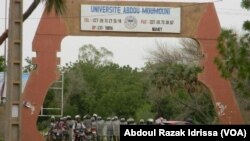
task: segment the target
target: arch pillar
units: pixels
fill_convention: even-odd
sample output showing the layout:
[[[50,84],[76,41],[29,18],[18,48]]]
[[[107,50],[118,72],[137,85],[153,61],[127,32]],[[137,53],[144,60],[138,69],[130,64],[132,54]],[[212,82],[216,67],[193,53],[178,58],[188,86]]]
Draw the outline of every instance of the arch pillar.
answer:
[[[23,102],[28,102],[32,105],[29,107],[23,106],[21,110],[22,114],[21,141],[45,141],[45,140],[41,133],[38,132],[37,127],[37,121],[40,110],[49,88],[60,76],[59,71],[58,73],[57,67],[60,63],[60,59],[57,56],[57,52],[59,52],[62,39],[67,35],[66,27],[63,21],[52,12],[49,16],[47,12],[44,12],[43,17],[40,22],[33,41],[33,46],[32,50],[36,53],[36,57],[32,59],[32,63],[36,65],[36,69],[30,73],[30,75],[25,87],[22,98]]]
[[[214,61],[215,57],[219,55],[217,47],[217,38],[219,37],[221,29],[220,26],[217,15],[215,11],[215,7],[213,5],[209,5],[206,11],[203,15],[199,23],[195,37],[199,43],[203,54],[205,58],[201,61],[201,65],[204,69],[203,72],[198,76],[199,80],[203,83],[210,89],[212,96],[213,101],[221,124],[243,124],[244,122],[241,116],[240,110],[237,104],[234,93],[230,81],[225,79],[221,77],[220,73]]]

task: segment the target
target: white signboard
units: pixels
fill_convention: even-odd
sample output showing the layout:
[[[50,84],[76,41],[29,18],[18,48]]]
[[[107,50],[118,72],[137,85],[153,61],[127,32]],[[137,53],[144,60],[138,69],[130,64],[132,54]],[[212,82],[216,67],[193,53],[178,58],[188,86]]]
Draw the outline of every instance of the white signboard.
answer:
[[[149,32],[176,33],[180,33],[181,27],[181,9],[178,7],[160,7],[138,6],[128,6],[106,5],[81,5],[81,30],[86,31],[108,31],[115,32],[113,31],[124,32]]]

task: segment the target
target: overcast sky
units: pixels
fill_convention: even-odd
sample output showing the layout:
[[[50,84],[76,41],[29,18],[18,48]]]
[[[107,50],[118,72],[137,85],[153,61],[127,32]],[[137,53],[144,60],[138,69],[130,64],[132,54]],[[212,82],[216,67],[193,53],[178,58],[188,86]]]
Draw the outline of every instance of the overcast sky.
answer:
[[[171,45],[175,45],[178,39],[168,38],[136,38],[132,37],[128,38],[124,37],[66,37],[61,44],[61,53],[58,53],[58,56],[61,57],[61,64],[63,65],[67,62],[76,60],[78,55],[78,49],[85,44],[93,44],[96,48],[103,47],[108,49],[114,53],[113,61],[122,65],[129,65],[132,67],[143,67],[148,50],[152,50],[155,46],[155,41],[162,42],[166,42]],[[246,19],[250,19],[250,11],[247,11],[241,8],[240,5],[241,0],[173,0],[172,1],[189,2],[214,2],[215,4],[219,19],[222,27],[231,28],[241,33],[242,24]],[[36,55],[31,48],[33,38],[39,21],[43,10],[43,6],[41,3],[38,8],[34,11],[30,18],[25,21],[23,29],[23,59],[29,56],[31,57]],[[0,35],[5,29],[5,3],[9,4],[9,0],[1,0],[0,9]],[[24,10],[26,10],[32,0],[24,0]],[[4,45],[0,45],[0,55],[3,55],[4,49]],[[171,0],[161,0],[164,1],[171,1]]]

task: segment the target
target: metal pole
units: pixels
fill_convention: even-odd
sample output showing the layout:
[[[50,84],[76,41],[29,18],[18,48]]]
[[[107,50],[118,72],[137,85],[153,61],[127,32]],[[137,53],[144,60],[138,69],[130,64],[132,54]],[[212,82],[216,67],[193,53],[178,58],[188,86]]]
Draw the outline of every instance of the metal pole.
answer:
[[[62,97],[61,104],[61,116],[63,116],[64,112],[64,108],[63,110],[64,106],[63,108],[64,102],[64,74],[62,71],[61,82],[61,89],[62,87],[61,92],[61,99]]]

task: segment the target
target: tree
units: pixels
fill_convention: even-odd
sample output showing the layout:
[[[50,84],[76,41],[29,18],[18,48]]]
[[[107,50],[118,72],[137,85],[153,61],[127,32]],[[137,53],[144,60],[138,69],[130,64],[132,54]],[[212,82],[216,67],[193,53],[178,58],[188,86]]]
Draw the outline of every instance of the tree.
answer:
[[[56,14],[61,15],[65,10],[66,9],[65,4],[66,1],[64,0],[33,0],[33,1],[29,7],[25,12],[23,15],[23,21],[25,21],[32,13],[36,8],[40,2],[44,2],[45,4],[45,8],[48,12],[52,12],[50,11],[55,10]],[[8,35],[8,29],[6,29],[2,34],[0,37],[0,44],[1,46],[3,42],[7,39]]]
[[[155,112],[157,112],[159,116],[167,117],[169,119],[183,120],[184,119],[190,117],[196,121],[197,123],[201,123],[206,124],[214,122],[215,114],[214,106],[213,106],[209,91],[203,84],[198,81],[197,76],[201,71],[200,67],[174,63],[172,64],[154,64],[154,69],[150,71],[150,78],[151,82],[149,94],[150,94],[150,98],[153,103]]]
[[[36,67],[36,65],[34,64],[32,64],[32,59],[28,57],[26,57],[25,60],[27,64],[27,65],[23,67],[23,71],[24,73],[28,73],[35,69]]]
[[[217,47],[219,51],[219,55],[216,57],[214,61],[221,73],[222,77],[223,77],[230,80],[234,89],[236,97],[240,107],[241,111],[242,114],[246,122],[249,123],[250,122],[249,118],[250,104],[250,93],[249,95],[250,87],[249,89],[250,81],[250,57],[249,59],[250,53],[250,23],[249,21],[245,21],[242,28],[246,31],[245,32],[242,36],[240,36],[235,32],[233,30],[227,29],[223,29],[218,39],[218,43]],[[250,10],[250,0],[242,0],[241,7]]]
[[[250,102],[249,103],[250,95],[249,93],[250,89],[249,87],[250,83],[250,57],[249,59],[250,53],[250,33],[248,32],[241,37],[238,37],[236,33],[231,30],[222,30],[222,32],[219,38],[218,39],[218,43],[217,47],[219,51],[220,55],[215,58],[215,62],[223,77],[230,80],[234,88],[236,96],[242,112],[245,117],[246,121],[249,122],[248,119],[248,115],[245,115],[245,113],[248,113],[250,109],[249,110]]]
[[[200,52],[200,47],[198,43],[195,40],[186,38],[182,38],[181,40],[180,38],[180,44],[182,45],[182,49],[184,60],[185,60],[189,63],[191,63],[198,64],[200,60],[201,60],[203,56],[201,50]]]
[[[6,70],[6,67],[5,60],[4,56],[0,56],[0,72],[2,72]]]
[[[143,106],[146,102],[145,94],[146,88],[144,81],[144,76],[143,72],[139,72],[137,69],[133,69],[129,66],[120,66],[111,62],[106,58],[110,58],[113,53],[105,48],[98,49],[92,45],[84,45],[79,51],[79,61],[70,64],[64,69],[65,73],[64,78],[65,85],[64,96],[66,105],[65,106],[65,113],[73,115],[76,114],[87,114],[96,113],[102,117],[113,116],[115,115],[121,117],[133,117],[150,116],[151,114],[149,111],[147,115],[141,114],[137,115],[137,111],[145,110],[146,108],[148,111],[151,106]]]
[[[176,50],[170,50],[168,49],[168,45],[167,43],[157,42],[156,43],[156,47],[157,49],[149,51],[149,57],[147,58],[148,63],[155,63],[172,64],[174,62],[183,62],[183,55],[180,51]]]
[[[242,0],[241,4],[242,8],[244,8],[248,10],[250,10],[250,0]],[[245,23],[243,25],[243,29],[250,31],[250,21],[249,20],[245,21]]]
[[[78,57],[79,61],[81,61],[85,63],[90,63],[96,65],[105,65],[111,62],[111,58],[113,57],[113,53],[105,48],[103,47],[102,46],[99,50],[91,44],[90,44],[82,46],[79,50],[79,54]]]
[[[194,40],[193,39],[183,38],[184,39],[180,39],[179,41],[182,47],[178,49],[170,50],[169,51],[170,46],[166,43],[156,42],[156,50],[151,50],[149,53],[148,62],[155,63],[165,63],[169,64],[176,63],[182,63],[194,65],[198,65],[200,60],[203,56],[200,50],[199,44]],[[172,47],[170,48],[175,48],[176,47]]]
[[[132,116],[134,117],[138,108],[143,105],[144,97],[143,99],[144,90],[144,86],[141,78],[141,73],[134,70],[128,66],[121,67],[116,64],[111,64],[99,66],[98,67],[94,64],[89,63],[85,63],[78,61],[80,62],[74,63],[72,68],[68,70],[65,74],[65,104],[65,112],[69,114],[75,113],[73,114],[82,113],[80,114],[97,113],[104,117],[116,115],[126,117]]]
[[[150,60],[145,70],[149,73],[150,86],[148,93],[150,95],[150,99],[154,106],[153,107],[154,112],[156,112],[158,116],[162,116],[171,119],[182,120],[186,118],[192,118],[197,123],[202,123],[204,124],[213,123],[216,118],[215,110],[210,96],[209,90],[202,84],[198,80],[197,76],[202,70],[197,64],[197,63],[201,57],[201,53],[199,51],[199,46],[194,41],[186,39],[187,40],[182,40],[182,44],[185,45],[183,48],[178,51],[171,52],[166,48],[171,48],[165,44],[157,44],[157,50],[150,52],[152,60]]]

